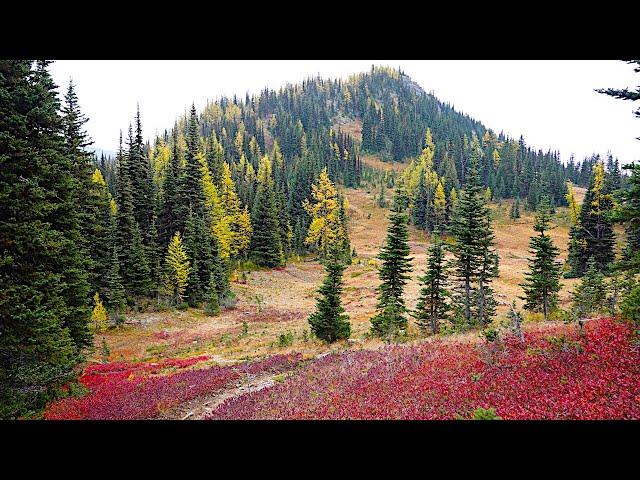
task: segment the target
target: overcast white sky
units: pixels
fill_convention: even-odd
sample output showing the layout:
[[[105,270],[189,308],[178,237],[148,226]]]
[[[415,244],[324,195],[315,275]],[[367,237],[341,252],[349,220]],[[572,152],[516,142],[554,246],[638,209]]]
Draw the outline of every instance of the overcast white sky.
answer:
[[[120,129],[126,130],[135,113],[136,103],[140,104],[144,137],[151,138],[168,127],[194,102],[199,112],[209,98],[258,93],[265,86],[276,89],[287,83],[296,83],[311,75],[320,74],[326,78],[346,77],[352,73],[369,70],[372,64],[399,67],[422,87],[498,132],[502,130],[516,139],[523,133],[526,143],[537,149],[560,150],[562,161],[567,161],[572,152],[579,159],[594,152],[604,154],[609,150],[624,163],[640,158],[640,120],[632,115],[634,104],[593,92],[596,87],[635,87],[639,80],[631,65],[618,61],[397,61],[390,60],[322,61],[84,61],[60,60],[51,65],[51,72],[62,93],[66,89],[69,79],[73,78],[83,113],[91,119],[86,126],[96,148],[115,151]]]

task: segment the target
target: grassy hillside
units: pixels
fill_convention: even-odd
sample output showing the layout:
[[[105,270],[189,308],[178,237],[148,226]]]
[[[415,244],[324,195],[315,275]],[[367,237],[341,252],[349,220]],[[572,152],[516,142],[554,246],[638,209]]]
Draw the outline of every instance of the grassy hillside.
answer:
[[[107,331],[97,338],[93,363],[104,359],[101,348],[103,338],[110,350],[109,364],[92,367],[80,378],[93,392],[81,400],[65,400],[48,411],[49,418],[143,418],[160,416],[164,418],[231,418],[237,417],[260,418],[298,418],[275,410],[263,410],[264,399],[245,412],[233,402],[243,394],[277,386],[278,395],[287,395],[288,375],[303,362],[314,362],[328,354],[352,351],[379,351],[384,343],[367,335],[376,301],[378,254],[386,235],[388,209],[377,207],[373,192],[359,189],[344,189],[349,202],[349,236],[358,255],[345,272],[344,305],[352,323],[352,339],[329,346],[309,337],[308,315],[313,311],[315,293],[324,275],[324,268],[312,258],[297,259],[281,269],[247,271],[231,284],[238,297],[236,308],[224,310],[220,316],[210,317],[195,309],[129,315],[124,327]],[[496,323],[503,322],[512,299],[522,306],[520,283],[527,267],[528,241],[533,232],[533,213],[526,212],[516,221],[509,219],[510,200],[491,205],[497,250],[500,256],[500,275],[494,283],[499,303]],[[422,336],[414,324],[410,324],[408,344],[415,344],[405,354],[416,351],[425,356],[425,346],[434,341],[451,356],[451,345],[463,345],[470,362],[478,361],[473,345],[481,345],[477,332],[468,332],[435,339]],[[413,309],[420,289],[416,278],[423,274],[429,237],[410,226],[410,245],[414,269],[405,294],[407,305]],[[574,329],[556,324],[541,324],[536,316],[529,316],[525,327],[537,343],[549,335],[570,334]],[[567,258],[568,222],[566,209],[559,208],[553,220],[552,238],[561,250],[561,260]],[[335,359],[311,368],[330,376],[328,370],[342,371],[343,357],[330,357]],[[563,280],[559,306],[569,308],[571,291],[578,280]],[[394,351],[384,349],[369,361],[366,355],[353,357],[373,368]],[[398,168],[398,164],[388,164],[374,157],[365,157],[366,163],[377,168]],[[173,388],[174,380],[191,382],[194,388],[188,395]],[[355,409],[353,415],[358,418],[378,418],[376,411]],[[404,405],[399,407],[391,418],[411,418]],[[145,395],[133,392],[127,382],[140,382]],[[415,418],[441,418],[434,413],[422,413]],[[323,411],[320,417],[334,418],[337,411]],[[468,416],[470,406],[462,402],[459,408]],[[146,406],[128,410],[128,401]],[[152,399],[163,395],[172,397],[155,403]],[[300,380],[296,380],[291,388],[300,388]],[[320,388],[343,388],[324,384]],[[512,418],[523,418],[521,414],[516,412]]]
[[[110,359],[126,361],[149,360],[155,358],[210,353],[223,362],[252,358],[277,353],[300,351],[306,355],[315,355],[328,350],[320,341],[304,340],[309,328],[306,318],[314,309],[315,293],[324,275],[324,268],[311,257],[291,262],[283,269],[250,271],[246,273],[246,283],[237,277],[232,286],[238,297],[236,308],[223,311],[219,317],[209,317],[195,309],[129,315],[124,328],[106,332],[96,340],[95,360],[99,359],[100,345],[104,336],[111,352]],[[374,192],[347,188],[344,192],[349,201],[349,236],[358,256],[346,270],[343,302],[353,326],[352,341],[329,348],[376,348],[382,343],[367,336],[376,301],[375,289],[379,283],[377,272],[377,256],[386,236],[388,209],[379,208],[374,201]],[[494,283],[499,302],[498,319],[505,318],[508,306],[514,298],[519,306],[523,302],[516,297],[523,294],[519,285],[527,268],[528,242],[533,232],[533,214],[525,211],[519,220],[508,219],[510,201],[492,205],[497,250],[500,256],[500,276]],[[423,274],[429,238],[425,233],[410,227],[410,244],[414,269],[405,296],[408,307],[415,306],[419,291],[417,278]],[[553,240],[561,250],[561,259],[565,260],[568,237],[566,210],[560,207],[554,219]],[[560,296],[562,307],[569,307],[571,291],[577,280],[564,280]],[[374,157],[367,157],[370,164],[398,168],[398,164],[383,163]],[[293,333],[293,345],[279,342],[279,336]],[[420,335],[413,324],[409,330],[415,337]]]

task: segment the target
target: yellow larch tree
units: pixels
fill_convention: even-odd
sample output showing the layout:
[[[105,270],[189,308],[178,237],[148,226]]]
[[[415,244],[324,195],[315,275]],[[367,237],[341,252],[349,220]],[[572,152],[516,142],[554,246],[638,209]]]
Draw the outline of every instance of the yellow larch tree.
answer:
[[[324,168],[320,174],[316,183],[312,184],[312,192],[313,202],[309,202],[306,198],[302,205],[312,219],[305,241],[306,245],[315,245],[320,253],[321,257],[326,257],[328,253],[337,248],[347,234],[341,221],[340,216],[340,204],[336,187],[330,179],[326,168]]]
[[[188,257],[182,243],[182,239],[179,232],[176,232],[170,241],[165,259],[166,266],[165,279],[165,292],[178,303],[182,302],[183,296],[187,286],[191,268]]]
[[[108,327],[107,315],[107,311],[103,304],[101,300],[98,292],[96,292],[93,298],[94,302],[94,307],[92,311],[91,317],[92,323],[93,328],[96,333],[104,332]]]
[[[575,194],[575,190],[571,182],[567,182],[567,190],[568,192],[565,197],[568,203],[568,210],[570,219],[573,226],[577,225],[579,222],[580,212],[580,208],[577,202]]]
[[[213,232],[219,240],[221,257],[226,258],[236,256],[246,251],[249,245],[252,230],[251,225],[250,216],[247,208],[242,209],[238,196],[236,192],[229,165],[225,162],[223,166],[220,195],[220,201],[223,213],[218,223],[212,226]]]
[[[439,180],[436,187],[433,203],[434,207],[434,211],[436,220],[436,225],[443,227],[446,214],[446,197],[442,181]]]

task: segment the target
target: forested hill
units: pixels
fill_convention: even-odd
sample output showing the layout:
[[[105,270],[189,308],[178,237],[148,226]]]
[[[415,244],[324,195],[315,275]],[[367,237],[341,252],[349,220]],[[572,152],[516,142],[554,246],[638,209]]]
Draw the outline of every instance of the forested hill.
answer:
[[[399,70],[373,66],[370,72],[353,75],[345,80],[325,80],[318,77],[274,91],[267,89],[252,97],[222,99],[207,104],[199,114],[194,108],[149,145],[142,141],[143,116],[139,112],[114,163],[99,161],[104,179],[119,204],[124,202],[117,185],[131,185],[136,222],[144,233],[154,225],[158,232],[158,247],[164,251],[173,232],[183,230],[193,190],[203,172],[198,155],[206,165],[208,181],[221,193],[231,186],[240,209],[246,208],[243,223],[259,221],[260,167],[266,157],[269,161],[268,171],[278,214],[277,227],[263,225],[265,231],[278,230],[284,258],[292,251],[303,253],[309,250],[305,242],[312,219],[302,204],[312,196],[312,186],[325,167],[330,179],[347,187],[358,187],[364,179],[380,188],[395,186],[404,197],[413,224],[429,231],[437,219],[446,230],[456,200],[465,181],[472,154],[478,154],[480,175],[490,199],[519,198],[532,211],[544,195],[549,195],[552,205],[566,205],[567,181],[587,187],[597,156],[564,166],[555,152],[535,151],[526,145],[523,138],[515,140],[495,132],[429,94]],[[399,178],[383,177],[364,167],[361,156],[373,154],[388,162],[413,160]],[[251,245],[244,245],[238,252],[253,254],[258,230],[254,224]],[[610,158],[609,170],[619,170]]]
[[[401,71],[383,67],[372,67],[371,71],[353,75],[346,80],[330,80],[311,78],[296,85],[288,85],[277,91],[265,89],[257,96],[243,98],[223,98],[206,106],[199,116],[199,127],[204,149],[210,152],[220,148],[223,160],[233,167],[231,172],[245,203],[251,204],[250,183],[254,181],[261,154],[271,154],[275,140],[282,154],[284,176],[289,187],[289,205],[295,210],[310,191],[310,184],[325,165],[331,178],[349,186],[357,186],[361,180],[362,170],[359,154],[372,153],[388,161],[399,161],[418,156],[425,145],[425,131],[430,128],[435,149],[433,158],[434,168],[441,177],[448,177],[447,192],[463,184],[470,157],[471,143],[474,134],[478,137],[484,153],[481,168],[482,180],[490,188],[494,198],[525,197],[532,208],[543,191],[549,193],[555,205],[564,205],[567,179],[580,186],[587,186],[593,165],[598,159],[594,157],[577,163],[571,159],[566,167],[562,164],[557,153],[537,151],[526,145],[524,139],[511,139],[486,127],[480,122],[459,112],[425,91]],[[152,160],[171,148],[173,140],[172,129],[168,129],[150,150]],[[361,128],[361,135],[345,135],[340,126],[351,122]],[[177,120],[178,138],[185,138],[187,131],[187,117]],[[158,162],[154,167],[160,175],[164,164]]]

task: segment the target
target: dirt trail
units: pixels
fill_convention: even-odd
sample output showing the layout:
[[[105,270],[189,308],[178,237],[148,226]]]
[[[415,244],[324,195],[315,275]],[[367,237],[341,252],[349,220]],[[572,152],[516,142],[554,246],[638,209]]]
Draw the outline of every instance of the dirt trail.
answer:
[[[236,397],[246,393],[257,391],[271,386],[275,384],[274,378],[283,374],[265,373],[266,374],[242,376],[234,385],[218,390],[184,403],[160,415],[157,419],[162,420],[204,420],[206,416],[227,399]]]

